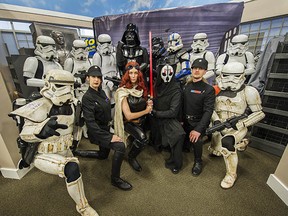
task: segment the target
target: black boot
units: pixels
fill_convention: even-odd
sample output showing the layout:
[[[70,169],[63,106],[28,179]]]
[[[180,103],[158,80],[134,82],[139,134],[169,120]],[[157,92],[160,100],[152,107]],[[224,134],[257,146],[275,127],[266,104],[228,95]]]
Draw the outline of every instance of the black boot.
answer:
[[[120,151],[115,151],[114,155],[113,156],[112,163],[112,167],[111,184],[114,186],[120,188],[118,189],[126,190],[130,190],[132,189],[132,185],[126,181],[120,178],[120,171],[121,167],[124,157],[124,153],[118,152]]]
[[[192,174],[193,176],[197,176],[201,174],[200,173],[202,172],[202,160],[200,161],[201,160],[196,160],[194,163],[192,170]]]
[[[138,162],[136,158],[140,153],[141,151],[141,149],[134,145],[133,145],[129,153],[128,154],[128,162],[133,169],[138,172],[140,172],[142,169],[141,165]]]
[[[132,189],[132,185],[126,181],[122,179],[119,177],[115,177],[111,176],[111,184],[114,186],[119,188],[119,189],[127,191]]]
[[[103,160],[107,158],[108,157],[105,157],[102,155],[101,154],[99,151],[95,150],[75,150],[74,152],[73,150],[73,155],[75,156],[86,157],[91,158],[95,158],[101,160]]]

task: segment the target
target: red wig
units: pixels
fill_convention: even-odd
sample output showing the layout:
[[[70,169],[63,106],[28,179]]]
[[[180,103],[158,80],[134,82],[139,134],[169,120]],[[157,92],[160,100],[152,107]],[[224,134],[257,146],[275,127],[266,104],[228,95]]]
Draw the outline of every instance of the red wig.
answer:
[[[136,61],[131,61],[127,63],[125,67],[125,72],[123,76],[119,87],[124,87],[130,89],[132,89],[133,86],[130,80],[129,73],[128,71],[132,69],[129,69],[130,66],[137,68],[135,69],[139,68],[139,65]],[[143,96],[146,100],[148,95],[147,89],[145,85],[143,76],[142,72],[138,69],[137,85],[136,89],[139,90],[143,90]]]

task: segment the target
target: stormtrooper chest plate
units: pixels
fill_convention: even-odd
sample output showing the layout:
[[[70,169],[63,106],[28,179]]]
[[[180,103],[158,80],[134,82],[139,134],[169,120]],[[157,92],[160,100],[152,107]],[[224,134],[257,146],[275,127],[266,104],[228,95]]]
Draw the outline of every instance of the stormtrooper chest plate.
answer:
[[[243,114],[245,111],[247,107],[247,104],[245,95],[244,90],[243,90],[235,94],[237,95],[233,97],[225,96],[217,96],[216,99],[215,106],[215,110],[221,119],[224,119],[229,118],[233,116]]]

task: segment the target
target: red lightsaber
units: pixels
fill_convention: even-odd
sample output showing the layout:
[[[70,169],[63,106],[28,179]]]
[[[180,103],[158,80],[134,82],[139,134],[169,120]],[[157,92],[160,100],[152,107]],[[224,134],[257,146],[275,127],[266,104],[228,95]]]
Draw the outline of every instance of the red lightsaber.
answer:
[[[150,57],[149,55],[150,69],[150,74],[149,78],[150,84],[150,97],[152,100],[153,96],[153,72],[152,57],[152,33],[153,32],[149,31],[149,51]]]

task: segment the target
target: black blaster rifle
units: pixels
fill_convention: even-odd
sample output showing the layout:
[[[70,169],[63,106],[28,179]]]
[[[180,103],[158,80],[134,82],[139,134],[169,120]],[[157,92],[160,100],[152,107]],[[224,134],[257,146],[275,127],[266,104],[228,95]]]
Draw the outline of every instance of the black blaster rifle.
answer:
[[[236,126],[235,125],[239,122],[238,121],[247,117],[248,116],[245,112],[244,114],[238,116],[234,116],[221,123],[215,125],[207,129],[206,130],[206,135],[209,135],[217,131],[219,132],[225,129],[226,128],[232,128],[236,130],[238,129],[234,127]]]
[[[113,82],[114,86],[118,87],[121,82],[121,81],[122,80],[117,77],[113,77],[115,76],[111,77],[106,76],[103,78],[109,81]]]
[[[87,71],[85,70],[81,70],[83,71],[78,71],[78,73],[76,73],[75,72],[74,77],[79,78],[80,78],[82,83],[84,83],[86,78]]]

